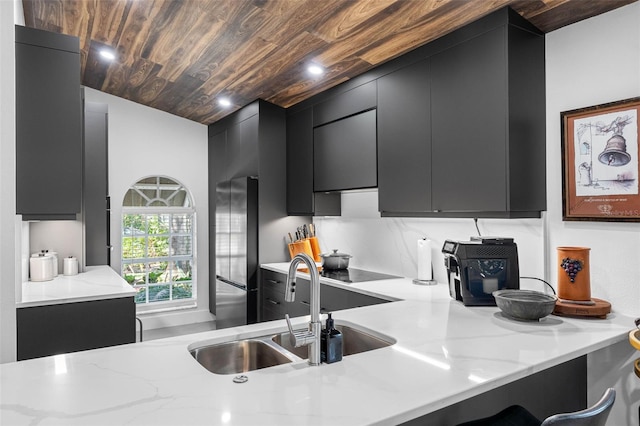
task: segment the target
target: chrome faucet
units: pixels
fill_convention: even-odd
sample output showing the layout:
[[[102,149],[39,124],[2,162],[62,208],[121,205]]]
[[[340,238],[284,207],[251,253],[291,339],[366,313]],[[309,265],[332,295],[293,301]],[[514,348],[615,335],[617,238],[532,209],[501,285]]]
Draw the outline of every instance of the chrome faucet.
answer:
[[[313,366],[321,364],[320,347],[322,326],[320,320],[320,280],[318,270],[316,264],[310,256],[304,253],[299,253],[292,259],[287,276],[285,291],[285,301],[290,302],[295,301],[295,278],[298,264],[303,261],[309,270],[310,280],[310,315],[311,317],[307,331],[294,331],[287,313],[285,316],[290,333],[290,343],[296,347],[308,345],[308,363]]]

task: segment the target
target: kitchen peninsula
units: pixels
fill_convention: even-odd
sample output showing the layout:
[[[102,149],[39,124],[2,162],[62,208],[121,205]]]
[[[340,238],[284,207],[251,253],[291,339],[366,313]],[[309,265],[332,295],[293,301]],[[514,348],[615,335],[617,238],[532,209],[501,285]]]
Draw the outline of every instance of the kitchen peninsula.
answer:
[[[341,362],[313,367],[300,361],[243,373],[249,379],[244,383],[233,383],[234,374],[222,375],[210,373],[193,359],[188,349],[193,344],[211,344],[283,332],[287,326],[280,320],[190,335],[0,365],[2,388],[0,414],[3,424],[41,424],[91,425],[140,424],[169,425],[183,424],[274,425],[336,425],[397,424],[440,413],[447,408],[513,385],[580,359],[589,353],[626,339],[632,319],[614,313],[602,321],[550,316],[539,322],[520,322],[505,318],[496,307],[466,307],[450,298],[447,285],[415,286],[410,279],[393,279],[347,284],[321,278],[324,283],[397,301],[336,312],[333,316],[337,323],[351,324],[392,338],[397,342],[391,346],[345,357]],[[436,424],[454,423],[483,415],[480,411],[457,409],[455,416]],[[285,272],[287,263],[261,265],[275,272]],[[559,380],[545,389],[551,394],[563,385]],[[294,326],[306,324],[308,317],[293,318]],[[545,399],[530,392],[528,398]],[[506,399],[493,402],[507,405]]]

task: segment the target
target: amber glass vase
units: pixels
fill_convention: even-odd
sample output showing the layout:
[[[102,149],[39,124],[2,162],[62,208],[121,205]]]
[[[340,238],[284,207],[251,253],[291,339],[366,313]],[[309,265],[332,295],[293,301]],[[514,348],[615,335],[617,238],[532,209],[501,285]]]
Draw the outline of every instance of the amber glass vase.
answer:
[[[558,298],[567,300],[582,301],[591,301],[590,282],[590,267],[589,258],[590,248],[584,247],[557,247],[558,289]]]

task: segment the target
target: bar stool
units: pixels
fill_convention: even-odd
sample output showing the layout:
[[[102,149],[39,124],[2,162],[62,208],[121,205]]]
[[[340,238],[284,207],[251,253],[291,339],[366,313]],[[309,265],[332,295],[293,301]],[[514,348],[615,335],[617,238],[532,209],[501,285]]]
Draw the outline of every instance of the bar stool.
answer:
[[[527,410],[519,405],[513,405],[492,416],[485,418],[463,423],[457,426],[565,426],[604,426],[614,402],[616,393],[614,388],[608,388],[604,393],[600,400],[590,407],[586,409],[574,412],[557,414],[547,417],[544,421],[540,421]]]

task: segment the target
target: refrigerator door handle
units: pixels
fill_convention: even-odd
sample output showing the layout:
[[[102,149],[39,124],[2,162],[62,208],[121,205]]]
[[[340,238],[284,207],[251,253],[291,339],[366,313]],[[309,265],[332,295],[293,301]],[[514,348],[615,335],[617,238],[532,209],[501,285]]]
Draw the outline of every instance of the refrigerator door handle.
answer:
[[[242,284],[232,281],[220,276],[221,275],[216,275],[216,279],[227,284],[237,288],[241,290],[247,291],[247,286],[243,284]]]

